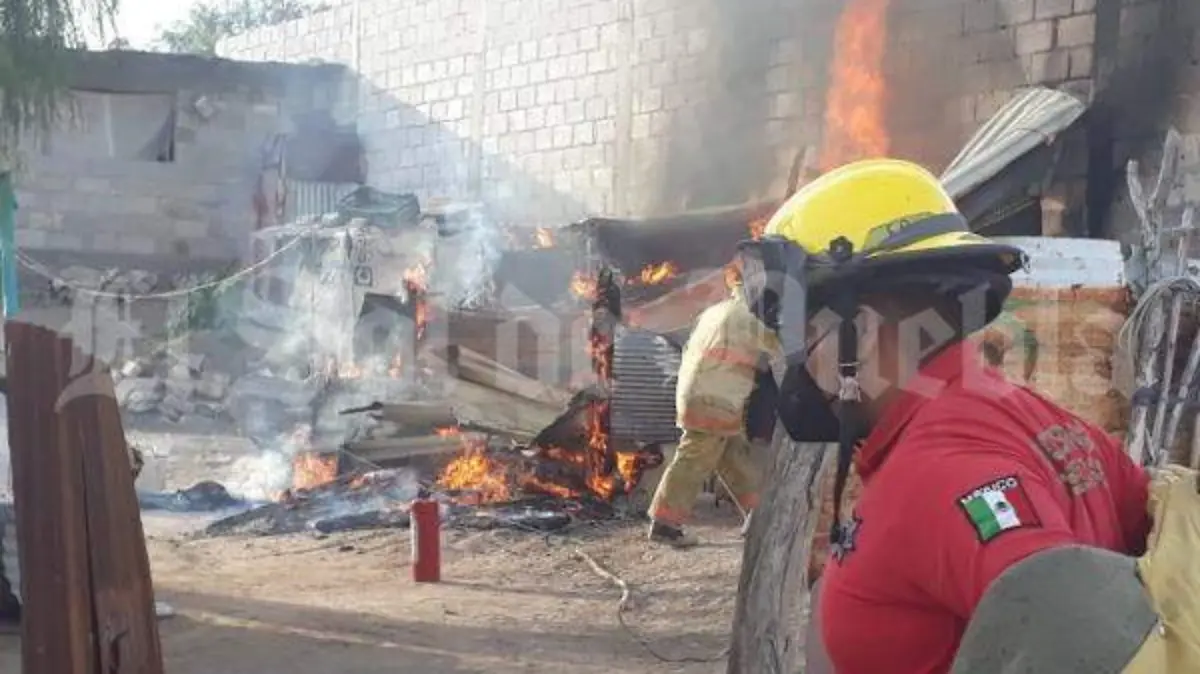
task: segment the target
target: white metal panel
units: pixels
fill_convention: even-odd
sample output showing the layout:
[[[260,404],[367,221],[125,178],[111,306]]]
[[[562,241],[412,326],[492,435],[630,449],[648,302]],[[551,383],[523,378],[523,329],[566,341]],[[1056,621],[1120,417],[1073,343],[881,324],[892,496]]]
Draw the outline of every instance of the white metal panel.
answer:
[[[1043,237],[996,237],[996,241],[1016,246],[1024,250],[1029,256],[1029,268],[1013,275],[1015,285],[1030,287],[1061,288],[1076,286],[1099,287],[1116,287],[1127,285],[1127,276],[1120,244],[1111,240]]]

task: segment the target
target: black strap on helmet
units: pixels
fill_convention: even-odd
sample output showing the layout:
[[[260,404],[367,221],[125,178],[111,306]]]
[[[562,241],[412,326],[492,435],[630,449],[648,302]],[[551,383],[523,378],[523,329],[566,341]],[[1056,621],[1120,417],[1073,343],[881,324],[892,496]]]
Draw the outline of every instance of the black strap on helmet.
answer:
[[[838,391],[837,396],[839,427],[833,499],[833,517],[831,530],[829,534],[832,551],[838,558],[849,543],[846,539],[847,530],[842,521],[841,504],[854,453],[861,431],[861,392],[858,377],[858,333],[856,321],[858,310],[858,293],[852,284],[844,284],[834,296],[830,307],[839,317],[838,334]],[[839,238],[830,244],[830,260],[836,265],[848,264],[855,257],[852,245],[846,238]]]

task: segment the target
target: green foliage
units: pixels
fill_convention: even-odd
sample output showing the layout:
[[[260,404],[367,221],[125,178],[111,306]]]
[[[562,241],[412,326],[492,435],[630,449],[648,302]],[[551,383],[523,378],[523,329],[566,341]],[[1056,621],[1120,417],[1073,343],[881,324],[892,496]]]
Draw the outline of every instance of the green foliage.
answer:
[[[26,135],[46,134],[58,118],[68,83],[70,50],[83,47],[87,30],[102,37],[112,29],[118,0],[0,0],[0,154],[7,160],[12,158],[19,139]]]
[[[179,21],[162,30],[158,40],[162,47],[169,51],[178,53],[215,54],[217,44],[221,39],[246,32],[259,27],[274,25],[328,9],[330,5],[302,0],[228,0],[224,3],[202,2],[192,6],[187,19]]]

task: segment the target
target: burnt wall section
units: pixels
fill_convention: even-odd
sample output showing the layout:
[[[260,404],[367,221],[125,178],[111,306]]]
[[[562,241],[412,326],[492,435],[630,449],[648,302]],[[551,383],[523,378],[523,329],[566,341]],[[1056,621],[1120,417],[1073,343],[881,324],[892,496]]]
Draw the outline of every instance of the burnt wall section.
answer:
[[[889,89],[894,92],[888,121],[893,133],[894,153],[936,168],[945,167],[968,137],[1025,86],[1042,85],[1067,90],[1086,101],[1091,96],[1095,15],[1092,0],[980,0],[973,2],[893,0],[889,49]],[[1057,164],[1054,183],[1047,188],[1065,204],[1064,227],[1069,231],[1081,229],[1085,211],[1086,146],[1082,138],[1071,138]]]
[[[1200,204],[1200,4],[1190,0],[1097,0],[1098,3],[1111,3],[1119,14],[1116,49],[1112,49],[1112,69],[1108,85],[1109,91],[1099,95],[1112,116],[1112,152],[1110,162],[1111,189],[1103,205],[1101,234],[1129,243],[1136,242],[1138,223],[1129,203],[1124,174],[1128,159],[1138,159],[1147,177],[1160,165],[1162,140],[1169,127],[1177,128],[1185,137],[1185,154],[1183,158],[1183,199]]]
[[[48,261],[60,255],[94,257],[98,263],[110,257],[191,260],[228,260],[242,255],[256,221],[253,203],[264,150],[274,137],[294,130],[294,118],[315,113],[332,116],[346,76],[339,66],[310,67],[276,63],[251,64],[188,56],[113,51],[80,53],[75,60],[72,109],[46,137],[25,142],[18,182],[17,244],[36,258]]]
[[[746,0],[737,4],[721,0],[702,0],[693,3],[704,34],[695,33],[683,59],[637,59],[632,87],[646,91],[635,93],[635,115],[644,114],[648,124],[634,125],[633,156],[635,171],[657,175],[657,192],[645,195],[638,212],[666,213],[753,201],[771,191],[781,194],[792,159],[784,149],[778,157],[776,148],[786,146],[798,123],[805,97],[804,83],[812,74],[787,68],[809,36],[800,10],[804,3],[782,8],[775,0]],[[654,84],[654,74],[660,69],[682,69],[693,84],[690,92],[674,91],[668,100],[656,101],[663,95]]]
[[[495,0],[413,0],[402,3],[360,0],[309,17],[224,41],[221,53],[235,58],[305,62],[318,58],[346,65],[359,76],[352,104],[368,153],[370,182],[384,189],[415,192],[424,200],[436,197],[480,199],[504,219],[530,224],[557,224],[592,214],[646,215],[781,196],[795,158],[808,152],[810,169],[820,146],[833,43],[845,0]],[[1093,0],[891,0],[885,35],[871,37],[886,42],[885,71],[892,152],[942,170],[968,136],[1026,84],[1050,84],[1089,96],[1095,23]]]

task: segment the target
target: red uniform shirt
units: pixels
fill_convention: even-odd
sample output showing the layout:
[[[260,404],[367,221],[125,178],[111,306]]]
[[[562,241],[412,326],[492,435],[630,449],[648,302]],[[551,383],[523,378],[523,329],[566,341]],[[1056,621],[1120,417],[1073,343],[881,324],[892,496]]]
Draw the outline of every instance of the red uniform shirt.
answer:
[[[845,550],[831,559],[822,577],[819,605],[823,643],[838,674],[941,674],[949,670],[970,616],[990,582],[1013,564],[1038,551],[1062,545],[1083,544],[1139,555],[1148,531],[1148,477],[1109,435],[1025,388],[1009,383],[979,360],[972,346],[958,345],[935,357],[887,410],[858,453],[857,465],[865,485],[853,516],[853,533]]]

